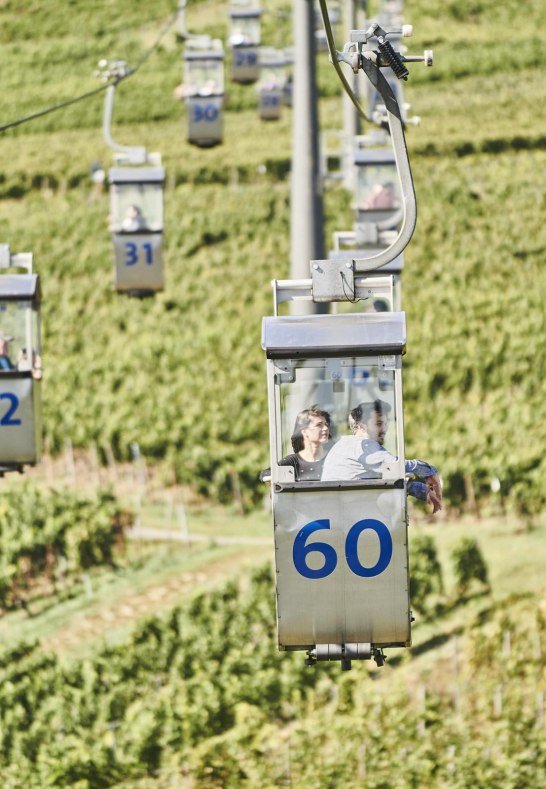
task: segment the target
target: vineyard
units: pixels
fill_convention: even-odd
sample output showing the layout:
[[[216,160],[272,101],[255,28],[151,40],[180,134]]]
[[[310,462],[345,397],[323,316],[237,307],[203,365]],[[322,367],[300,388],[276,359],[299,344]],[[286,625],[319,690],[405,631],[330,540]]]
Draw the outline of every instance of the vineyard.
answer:
[[[542,786],[546,780],[546,753],[544,733],[544,693],[546,642],[546,612],[524,597],[507,606],[490,607],[485,625],[481,615],[453,640],[451,650],[417,686],[410,682],[403,664],[384,683],[361,667],[345,676],[334,666],[308,670],[299,655],[277,653],[274,636],[274,599],[270,569],[264,567],[239,587],[232,582],[213,594],[197,596],[190,605],[174,608],[163,617],[143,619],[129,640],[116,648],[103,649],[93,658],[66,666],[31,643],[5,650],[0,657],[2,730],[0,756],[4,785],[57,785],[110,786],[151,777],[156,785],[172,785],[168,779],[191,780],[196,786],[284,785],[302,786],[310,781],[322,785],[402,786]]]
[[[114,548],[123,546],[125,530],[131,525],[132,517],[129,512],[124,512],[111,494],[102,493],[94,500],[68,493],[44,492],[39,488],[27,486],[19,490],[15,489],[0,496],[0,531],[2,538],[0,545],[0,610],[7,610],[17,605],[28,607],[28,599],[41,584],[48,583],[51,591],[56,591],[58,582],[103,564],[114,565]]]
[[[113,293],[107,195],[93,192],[88,169],[98,159],[107,167],[111,158],[100,137],[101,97],[94,98],[8,132],[2,138],[0,232],[15,250],[33,250],[44,288],[44,420],[49,451],[59,453],[66,436],[79,448],[95,444],[103,454],[110,445],[118,458],[128,458],[130,443],[136,440],[149,460],[174,470],[179,481],[221,501],[231,500],[234,468],[249,505],[262,497],[256,473],[268,460],[264,364],[260,343],[261,316],[271,311],[270,279],[288,272],[290,113],[265,131],[256,114],[254,89],[230,83],[224,145],[206,152],[184,142],[184,109],[172,96],[181,74],[179,46],[172,35],[135,78],[119,86],[114,134],[121,142],[140,143],[163,154],[167,175],[165,252],[168,288],[151,302],[122,299]],[[438,5],[436,14],[422,1],[408,9],[417,34],[412,49],[433,45],[437,54],[434,70],[414,69],[406,93],[423,124],[407,132],[421,218],[408,252],[403,289],[409,336],[405,382],[408,455],[430,457],[442,469],[448,501],[456,508],[465,502],[469,474],[478,497],[489,498],[492,480],[499,480],[504,505],[533,516],[544,505],[544,399],[541,392],[544,347],[536,332],[544,321],[542,251],[546,246],[543,226],[537,219],[544,202],[538,174],[544,164],[545,137],[533,111],[543,87],[544,52],[536,36],[542,6],[486,3]],[[72,3],[68,14],[3,4],[4,113],[18,117],[58,97],[95,87],[91,73],[104,54],[135,60],[172,9],[165,0],[153,7],[159,21],[149,21],[147,4],[136,1],[122,19],[106,10],[90,13],[84,4]],[[339,124],[339,88],[325,57],[318,58],[322,125]],[[339,187],[326,192],[326,233],[352,225],[349,198]],[[194,6],[191,21],[196,30],[224,35],[226,21],[213,2]],[[263,40],[279,44],[291,37],[287,20],[265,14]],[[505,24],[516,14],[519,23],[507,38]],[[90,28],[84,44],[77,32],[82,22]],[[515,422],[525,438],[515,438]]]
[[[277,652],[274,578],[263,557],[274,555],[258,472],[269,464],[265,361],[260,345],[261,317],[272,312],[271,279],[289,276],[291,110],[276,123],[260,124],[254,87],[227,83],[224,144],[207,151],[186,143],[186,109],[174,96],[182,75],[181,46],[172,30],[138,73],[117,88],[113,135],[118,142],[161,152],[166,172],[164,253],[167,288],[152,299],[131,299],[114,293],[108,193],[91,182],[91,167],[111,165],[111,153],[101,139],[102,95],[3,132],[0,141],[0,240],[15,252],[32,251],[43,289],[43,415],[48,467],[28,482],[0,479],[0,776],[5,787],[306,787],[514,787],[546,786],[545,706],[546,620],[544,573],[546,534],[544,351],[544,171],[546,136],[537,109],[544,104],[546,55],[540,35],[546,4],[485,0],[407,0],[405,14],[416,30],[409,50],[435,49],[434,69],[413,68],[404,93],[422,124],[406,131],[419,211],[416,233],[406,252],[402,287],[409,341],[404,362],[404,425],[408,457],[424,457],[440,467],[448,514],[431,526],[423,508],[411,511],[410,555],[414,648],[390,651],[386,666],[358,662],[346,673],[335,663],[304,667],[302,653]],[[123,58],[134,65],[175,10],[173,0],[128,3],[0,1],[3,123],[98,87],[93,72],[100,58]],[[190,500],[187,519],[201,542],[154,543],[137,534],[139,520],[156,528],[163,499],[146,501],[134,480],[116,490],[114,469],[133,462],[136,445],[153,482],[152,490]],[[108,485],[61,483],[59,469],[67,446],[113,471]],[[192,31],[227,38],[227,7],[216,0],[189,3],[186,22]],[[321,127],[341,126],[340,88],[325,54],[318,55]],[[291,44],[289,0],[266,0],[262,32],[264,44],[280,47]],[[353,226],[351,196],[336,184],[324,189],[326,249],[334,231]]]

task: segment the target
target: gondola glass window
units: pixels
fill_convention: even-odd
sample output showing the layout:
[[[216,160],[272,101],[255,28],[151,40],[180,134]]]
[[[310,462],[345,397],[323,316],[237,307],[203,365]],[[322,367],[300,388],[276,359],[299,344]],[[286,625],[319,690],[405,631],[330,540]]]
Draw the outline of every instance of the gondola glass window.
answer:
[[[237,10],[232,9],[230,12],[230,29],[229,44],[234,47],[241,46],[256,46],[260,44],[260,16],[261,12],[259,9]]]
[[[340,466],[339,479],[380,479],[393,481],[404,477],[403,463],[399,458],[398,404],[395,394],[395,372],[398,364],[395,356],[365,357],[346,357],[337,358],[297,359],[275,360],[275,380],[280,413],[280,431],[277,461],[293,452],[291,442],[297,415],[314,404],[330,415],[331,433],[327,448],[331,451],[342,438],[341,444],[336,451],[349,456],[354,450],[353,444],[361,446],[363,437],[367,439],[368,460],[352,477],[348,465]],[[362,435],[353,438],[359,424],[363,426]]]
[[[162,231],[163,227],[163,188],[164,174],[162,169],[158,168],[157,181],[150,180],[144,183],[142,180],[113,183],[111,192],[112,206],[112,231],[116,232]],[[149,176],[143,170],[135,176],[140,179]],[[120,180],[125,176],[124,171],[120,168],[116,175]]]
[[[224,84],[223,61],[221,53],[214,53],[206,55],[201,55],[190,56],[194,53],[188,53],[186,64],[186,83],[188,86],[188,95],[205,97],[210,96],[223,95],[224,91]]]
[[[40,342],[37,318],[37,307],[26,301],[2,301],[0,303],[0,340],[3,345],[3,353],[0,353],[0,369],[10,369],[10,362],[13,369],[22,370],[33,370],[32,358],[36,364],[40,354]],[[2,361],[7,356],[9,362],[2,365]]]
[[[381,163],[368,163],[364,166],[358,166],[357,197],[358,209],[362,211],[381,212],[389,213],[401,206],[401,195],[395,162],[383,162]]]

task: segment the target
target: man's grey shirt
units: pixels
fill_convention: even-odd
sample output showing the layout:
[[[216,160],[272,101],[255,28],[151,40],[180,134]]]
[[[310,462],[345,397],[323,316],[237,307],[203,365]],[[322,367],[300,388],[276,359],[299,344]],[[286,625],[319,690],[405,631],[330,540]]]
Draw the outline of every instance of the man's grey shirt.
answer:
[[[330,450],[325,459],[321,479],[323,481],[334,481],[382,478],[383,474],[389,469],[389,465],[397,462],[397,458],[390,453],[380,444],[376,441],[358,436],[342,436]],[[437,469],[427,462],[416,460],[405,460],[405,473],[424,478],[437,473]],[[427,497],[426,484],[412,480],[407,487],[408,493],[425,502]]]

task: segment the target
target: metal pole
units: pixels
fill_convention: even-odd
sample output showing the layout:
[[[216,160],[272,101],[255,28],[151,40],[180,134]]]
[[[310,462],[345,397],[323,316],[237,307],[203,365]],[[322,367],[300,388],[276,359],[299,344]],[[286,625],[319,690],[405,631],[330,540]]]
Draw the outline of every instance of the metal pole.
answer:
[[[360,125],[359,116],[351,99],[347,93],[343,90],[342,101],[343,123],[343,183],[348,190],[353,191],[355,178],[353,161],[354,153],[354,137],[360,133]],[[347,39],[350,31],[357,28],[357,17],[356,0],[345,0],[344,5],[343,22],[345,36]],[[349,79],[355,95],[359,96],[359,89],[358,74],[353,74]]]
[[[294,36],[295,53],[294,66],[292,153],[291,194],[291,279],[305,279],[310,277],[310,260],[324,259],[322,186],[320,174],[317,96],[315,68],[314,0],[293,0]],[[325,306],[311,303],[291,302],[291,314],[310,314],[326,311]]]

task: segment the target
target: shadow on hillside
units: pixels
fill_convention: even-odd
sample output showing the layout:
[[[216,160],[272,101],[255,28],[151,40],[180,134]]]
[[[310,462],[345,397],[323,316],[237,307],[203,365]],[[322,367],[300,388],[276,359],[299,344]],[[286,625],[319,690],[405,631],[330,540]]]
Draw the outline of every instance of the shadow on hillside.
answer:
[[[436,617],[437,621],[443,619],[447,616],[471,601],[479,600],[481,598],[489,598],[487,605],[473,613],[473,626],[480,627],[491,620],[495,613],[508,606],[526,599],[530,599],[534,596],[529,592],[514,593],[503,599],[495,601],[491,599],[489,591],[485,589],[470,595],[464,595],[443,608],[441,614]],[[420,644],[409,648],[410,657],[418,657],[442,646],[455,636],[460,636],[468,626],[464,623],[453,627],[447,631],[432,636]],[[405,653],[388,658],[388,666],[394,667],[400,664],[405,658]]]

